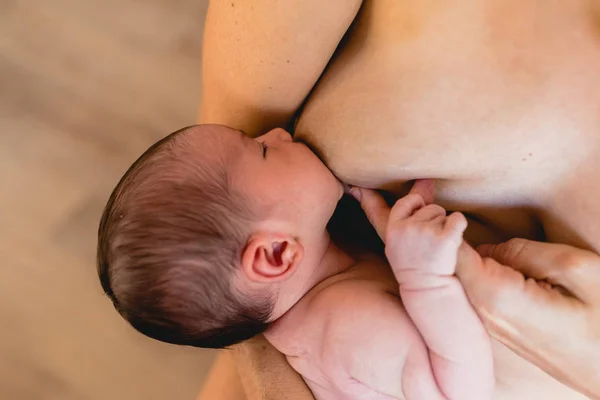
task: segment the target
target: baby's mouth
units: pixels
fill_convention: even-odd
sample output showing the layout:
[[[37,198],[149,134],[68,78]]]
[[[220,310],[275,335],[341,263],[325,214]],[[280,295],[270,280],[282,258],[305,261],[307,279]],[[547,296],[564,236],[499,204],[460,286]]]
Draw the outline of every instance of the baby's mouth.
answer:
[[[354,187],[350,185],[343,182],[342,183],[343,189],[345,194],[350,194],[350,190]]]

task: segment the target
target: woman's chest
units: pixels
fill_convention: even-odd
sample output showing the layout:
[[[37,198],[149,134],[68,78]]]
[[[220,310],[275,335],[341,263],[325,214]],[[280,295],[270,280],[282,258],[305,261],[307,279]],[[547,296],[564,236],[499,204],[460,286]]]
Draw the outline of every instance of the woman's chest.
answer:
[[[438,179],[438,201],[450,209],[466,211],[483,226],[494,227],[497,239],[516,235],[537,238],[542,237],[541,226],[550,216],[545,208],[550,199],[568,194],[556,191],[567,180],[573,180],[578,170],[599,156],[600,116],[600,37],[594,35],[592,19],[581,8],[556,5],[544,8],[535,1],[519,2],[457,2],[452,10],[420,2],[366,1],[353,28],[308,100],[296,127],[296,136],[309,144],[340,179],[348,184],[385,189],[400,195],[406,192],[407,181],[419,178]]]

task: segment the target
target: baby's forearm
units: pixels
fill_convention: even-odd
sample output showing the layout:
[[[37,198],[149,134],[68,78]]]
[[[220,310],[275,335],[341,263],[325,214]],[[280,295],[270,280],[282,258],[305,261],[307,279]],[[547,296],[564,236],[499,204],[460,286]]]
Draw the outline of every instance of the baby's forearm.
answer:
[[[471,337],[478,337],[485,332],[482,324],[468,300],[458,279],[454,277],[429,275],[420,277],[418,281],[406,281],[400,284],[400,296],[405,308],[431,350],[449,359],[457,361],[470,359],[474,343]]]

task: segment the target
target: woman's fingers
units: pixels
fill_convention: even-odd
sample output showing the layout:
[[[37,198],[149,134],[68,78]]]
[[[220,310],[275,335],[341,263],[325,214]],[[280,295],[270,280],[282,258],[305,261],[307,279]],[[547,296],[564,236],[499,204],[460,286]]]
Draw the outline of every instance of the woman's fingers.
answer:
[[[460,248],[456,273],[469,299],[492,336],[523,356],[531,360],[537,350],[542,354],[552,349],[549,346],[563,334],[562,324],[573,328],[578,317],[575,311],[582,305],[578,301],[564,296],[558,291],[538,285],[535,280],[526,278],[523,274],[490,258],[481,258],[469,245],[464,245]]]
[[[592,329],[590,309],[580,301],[546,285],[541,285],[534,279],[524,277],[522,273],[491,258],[482,258],[468,244],[463,244],[459,252],[457,274],[470,301],[485,325],[490,335],[518,354],[536,365],[556,378],[579,390],[584,390],[589,380],[584,379],[590,371],[596,371],[596,357],[598,345],[594,336],[596,330]],[[530,270],[530,266],[525,266],[525,261],[521,261],[523,270]],[[546,264],[551,268],[559,267]]]
[[[526,276],[538,280],[544,280],[554,285],[561,286],[583,302],[597,302],[600,298],[598,287],[600,287],[600,270],[594,253],[566,245],[537,242],[524,239],[513,239],[499,245],[484,245],[479,247],[478,251],[482,257],[488,257],[521,272]]]
[[[539,285],[535,279],[526,277],[518,269],[503,264],[492,258],[482,257],[471,247],[464,242],[460,247],[456,273],[472,303],[484,319],[494,324],[509,326],[525,324],[543,324],[547,316],[537,312],[547,307],[552,307],[558,304],[570,307],[580,305],[578,300],[566,297],[558,291],[543,285]],[[531,267],[522,265],[523,271]]]

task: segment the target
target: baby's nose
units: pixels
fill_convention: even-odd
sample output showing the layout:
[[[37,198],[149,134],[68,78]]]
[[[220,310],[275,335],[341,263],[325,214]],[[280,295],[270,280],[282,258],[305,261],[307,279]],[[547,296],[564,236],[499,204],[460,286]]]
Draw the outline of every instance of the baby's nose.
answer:
[[[293,139],[290,133],[285,130],[281,128],[277,128],[273,131],[277,131],[274,133],[276,134],[278,139],[284,141],[291,142],[294,140]]]
[[[293,140],[291,136],[288,132],[281,128],[276,128],[266,133],[261,137],[261,141],[262,141],[268,144],[274,144],[279,141],[292,142]]]

